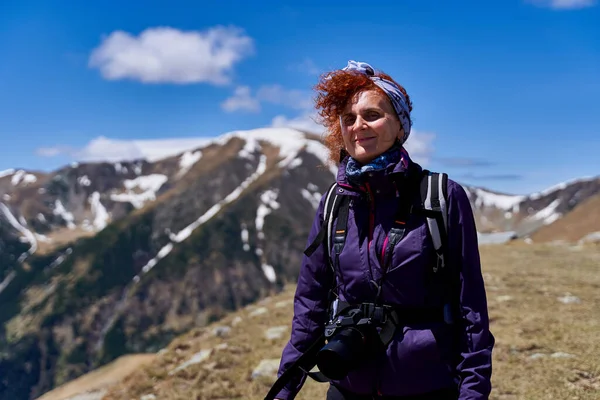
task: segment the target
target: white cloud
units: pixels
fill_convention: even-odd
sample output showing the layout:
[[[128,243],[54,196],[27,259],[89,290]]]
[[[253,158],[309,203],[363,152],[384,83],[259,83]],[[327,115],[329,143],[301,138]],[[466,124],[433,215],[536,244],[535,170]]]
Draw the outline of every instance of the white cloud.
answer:
[[[306,58],[299,64],[292,66],[292,69],[295,70],[305,73],[309,75],[318,75],[322,72],[317,66],[312,59]]]
[[[232,67],[239,61],[253,52],[253,40],[237,28],[217,26],[204,31],[183,31],[168,27],[147,28],[136,37],[124,31],[114,31],[103,40],[99,47],[92,51],[88,66],[99,69],[104,78],[109,80],[130,79],[148,83],[170,83],[185,84],[205,82],[215,84],[225,84],[230,82]]]
[[[290,90],[286,89],[280,85],[275,84],[273,85],[266,85],[259,88],[256,95],[259,100],[262,101],[285,106],[293,109],[304,110],[312,107],[311,97],[309,92],[300,90]]]
[[[224,110],[228,112],[234,112],[240,110],[248,111],[252,112],[256,112],[260,111],[260,103],[257,99],[252,97],[248,86],[241,86],[236,88],[233,96],[225,100],[221,105]]]
[[[433,153],[433,142],[435,138],[435,134],[426,132],[422,132],[414,129],[412,129],[409,137],[405,144],[405,147],[413,160],[423,166],[429,165],[431,156]]]
[[[45,147],[36,149],[36,154],[45,157],[53,157],[70,152],[73,150],[69,147],[65,146],[61,146],[57,147]]]
[[[299,130],[317,134],[323,134],[325,131],[325,127],[322,125],[317,123],[316,120],[315,115],[311,114],[305,114],[291,119],[283,115],[279,115],[273,118],[271,122],[271,127],[287,127],[294,128]]]
[[[527,0],[530,2],[537,5],[542,7],[546,7],[558,10],[575,9],[580,9],[584,8],[591,7],[597,4],[597,0]]]
[[[225,111],[230,112],[241,110],[251,111],[255,112],[260,110],[261,103],[269,103],[284,106],[291,109],[302,110],[308,110],[313,106],[310,92],[296,89],[287,89],[282,86],[277,84],[271,85],[264,85],[258,88],[255,95],[253,96],[249,87],[245,86],[236,87],[234,94],[223,102],[221,106]]]
[[[78,161],[87,162],[106,162],[129,161],[137,159],[145,159],[152,162],[164,158],[180,154],[187,150],[195,149],[204,145],[213,139],[208,137],[202,138],[186,138],[143,140],[126,140],[112,139],[101,136],[91,140],[86,146],[80,149],[75,149],[61,146],[53,148],[37,149],[36,154],[43,156],[54,156],[63,154],[69,156]]]

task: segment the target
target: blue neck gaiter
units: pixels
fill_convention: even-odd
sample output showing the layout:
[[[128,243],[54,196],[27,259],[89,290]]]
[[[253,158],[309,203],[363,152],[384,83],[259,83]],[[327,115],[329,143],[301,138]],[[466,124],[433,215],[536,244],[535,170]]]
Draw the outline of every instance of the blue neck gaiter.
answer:
[[[398,162],[401,158],[401,147],[396,144],[389,149],[366,164],[361,164],[350,156],[346,167],[346,176],[349,182],[358,186],[362,186],[364,173],[370,171],[380,170],[385,168],[389,165]]]

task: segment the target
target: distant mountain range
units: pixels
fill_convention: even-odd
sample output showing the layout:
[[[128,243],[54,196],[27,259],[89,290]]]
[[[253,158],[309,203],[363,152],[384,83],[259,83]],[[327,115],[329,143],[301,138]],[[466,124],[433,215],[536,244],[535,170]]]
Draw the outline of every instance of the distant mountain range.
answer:
[[[157,159],[73,164],[50,173],[14,170],[0,172],[0,371],[0,400],[31,399],[127,352],[157,351],[177,335],[274,292],[296,278],[307,235],[319,198],[333,180],[335,169],[326,165],[327,152],[317,136],[291,129],[271,128],[227,134],[176,155]],[[531,240],[578,240],[599,229],[597,200],[600,195],[600,177],[572,181],[529,196],[514,196],[464,185],[472,203],[482,244],[489,239],[521,238]],[[564,238],[560,236],[566,229],[551,230],[569,217],[579,228]]]

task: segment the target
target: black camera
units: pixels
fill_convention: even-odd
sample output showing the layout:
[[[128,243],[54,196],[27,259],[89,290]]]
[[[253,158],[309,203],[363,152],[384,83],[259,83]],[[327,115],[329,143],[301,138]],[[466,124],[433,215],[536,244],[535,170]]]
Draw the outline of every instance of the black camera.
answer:
[[[319,351],[316,356],[316,363],[320,372],[328,378],[334,380],[342,379],[351,371],[376,354],[384,350],[385,346],[380,337],[378,328],[382,324],[383,314],[379,316],[372,308],[362,306],[351,307],[344,310],[336,317],[328,322],[325,328],[325,337],[326,343]]]

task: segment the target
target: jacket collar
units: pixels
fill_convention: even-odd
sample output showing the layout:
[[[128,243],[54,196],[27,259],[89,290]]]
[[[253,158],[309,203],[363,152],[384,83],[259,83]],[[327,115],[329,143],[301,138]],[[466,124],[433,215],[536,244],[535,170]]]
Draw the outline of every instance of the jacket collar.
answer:
[[[405,178],[409,171],[412,173],[420,171],[421,167],[412,161],[409,154],[403,146],[400,153],[400,158],[388,164],[387,167],[377,170],[369,171],[365,173],[364,186],[357,186],[347,180],[346,169],[350,157],[346,156],[339,165],[338,169],[337,180],[338,185],[351,191],[365,192],[369,189],[373,192],[379,194],[387,194],[396,192],[396,187],[393,182],[398,182]]]

